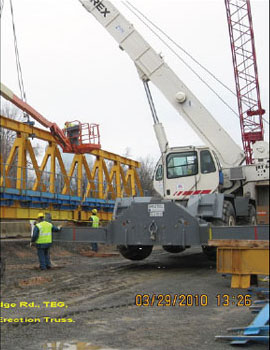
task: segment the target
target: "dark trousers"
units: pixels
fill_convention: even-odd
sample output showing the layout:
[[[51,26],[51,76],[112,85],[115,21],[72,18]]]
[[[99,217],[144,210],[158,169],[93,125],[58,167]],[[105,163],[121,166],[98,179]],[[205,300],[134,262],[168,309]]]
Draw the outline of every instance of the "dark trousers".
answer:
[[[39,260],[41,270],[42,269],[46,269],[51,267],[50,255],[49,252],[50,246],[48,246],[48,244],[41,245],[43,244],[38,244],[37,247],[37,253]]]
[[[98,244],[96,243],[91,243],[92,251],[97,252],[98,250]]]

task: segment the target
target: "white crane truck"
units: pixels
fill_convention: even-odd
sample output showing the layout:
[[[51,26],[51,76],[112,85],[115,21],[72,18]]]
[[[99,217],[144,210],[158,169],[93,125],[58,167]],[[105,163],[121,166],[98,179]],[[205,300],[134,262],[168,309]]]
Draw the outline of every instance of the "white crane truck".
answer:
[[[258,194],[262,194],[266,199],[269,192],[269,155],[268,144],[263,141],[256,142],[253,147],[255,164],[243,165],[245,158],[243,151],[174,72],[115,7],[109,0],[79,0],[84,7],[112,36],[133,61],[144,84],[154,119],[154,129],[161,153],[154,175],[154,188],[162,198],[135,198],[117,200],[114,213],[114,219],[105,233],[104,240],[119,245],[120,254],[129,259],[140,260],[145,258],[151,253],[153,245],[162,245],[165,250],[171,252],[179,252],[192,245],[201,245],[206,254],[212,255],[212,251],[207,245],[209,224],[220,226],[234,226],[238,224],[255,225],[257,221],[255,204],[259,201]],[[148,85],[149,80],[155,85],[204,142],[205,146],[199,147],[191,146],[170,148],[162,124],[158,121]],[[248,232],[254,233],[250,226],[240,238],[250,238]],[[236,237],[236,231],[232,229],[227,237]],[[219,230],[221,236],[226,231]]]

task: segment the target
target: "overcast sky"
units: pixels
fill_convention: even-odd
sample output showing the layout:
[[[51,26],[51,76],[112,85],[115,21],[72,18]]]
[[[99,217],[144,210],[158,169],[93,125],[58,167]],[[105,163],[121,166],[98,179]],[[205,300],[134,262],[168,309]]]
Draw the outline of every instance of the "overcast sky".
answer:
[[[126,53],[120,50],[116,42],[88,12],[83,8],[78,0],[13,0],[19,50],[28,103],[48,119],[63,127],[65,121],[78,119],[84,122],[92,122],[100,124],[102,149],[123,155],[127,146],[131,151],[131,156],[135,159],[149,155],[157,159],[159,155],[159,150],[152,126],[152,119],[143,87],[133,63]],[[232,63],[224,0],[158,0],[129,0],[184,48],[233,90],[235,89]],[[120,1],[111,1],[153,46],[157,51],[162,53],[165,60],[205,106],[241,146],[239,120],[174,56],[161,43],[157,41],[139,21]],[[269,0],[251,0],[262,102],[263,107],[267,112],[265,117],[268,121],[269,112]],[[164,123],[170,146],[199,145],[201,141],[157,90],[153,87],[152,91],[160,121]],[[19,96],[13,41],[9,2],[6,0],[2,14],[1,35],[1,81]],[[227,102],[236,110],[236,98],[209,79],[207,80]],[[199,74],[206,78],[205,74],[198,70]]]

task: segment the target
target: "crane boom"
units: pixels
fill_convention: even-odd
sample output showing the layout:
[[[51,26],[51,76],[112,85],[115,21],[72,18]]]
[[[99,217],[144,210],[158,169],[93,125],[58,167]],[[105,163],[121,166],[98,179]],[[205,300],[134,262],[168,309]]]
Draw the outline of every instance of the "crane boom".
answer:
[[[63,131],[55,122],[51,122],[48,120],[27,103],[23,101],[10,90],[4,84],[0,83],[0,95],[12,103],[20,109],[28,114],[37,121],[43,126],[50,129],[51,132],[56,141],[62,148],[63,152],[70,153],[74,153],[78,154],[91,152],[93,150],[101,148],[100,141],[99,128],[97,124],[91,124],[90,127],[87,123],[88,129],[88,134],[81,135],[80,138],[81,141],[88,141],[75,144],[73,143],[71,138],[68,137],[68,133]],[[82,125],[87,125],[83,124],[79,123]],[[83,136],[85,138],[82,140]]]
[[[28,114],[36,120],[43,126],[50,129],[53,135],[54,135],[61,146],[64,147],[67,145],[69,150],[72,150],[71,146],[69,143],[69,141],[65,136],[63,132],[58,126],[56,123],[53,123],[48,120],[27,103],[23,101],[10,90],[3,84],[1,82],[1,87],[0,92],[3,97]]]
[[[245,157],[243,151],[203,105],[165,62],[162,58],[143,38],[137,31],[114,6],[110,1],[90,0],[79,0],[86,10],[92,14],[97,20],[113,37],[119,44],[121,49],[125,50],[135,64],[141,78],[144,82],[150,80],[163,94],[172,105],[198,135],[205,144],[214,150],[217,154],[221,163],[225,168],[237,166],[241,164]]]
[[[228,23],[234,71],[236,85],[236,89],[241,130],[243,147],[246,155],[246,163],[250,164],[254,163],[254,157],[252,145],[257,141],[264,141],[263,119],[262,117],[265,111],[262,107],[261,102],[258,75],[257,61],[256,56],[254,36],[250,0],[235,1],[237,0],[225,0],[226,11]]]

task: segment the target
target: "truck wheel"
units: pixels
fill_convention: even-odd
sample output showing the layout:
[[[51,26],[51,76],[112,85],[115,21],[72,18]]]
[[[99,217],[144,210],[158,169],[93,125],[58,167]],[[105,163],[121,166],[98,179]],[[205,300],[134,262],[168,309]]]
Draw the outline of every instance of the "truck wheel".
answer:
[[[255,225],[253,226],[257,225],[257,215],[255,207],[252,205],[251,204],[249,215],[249,224],[251,225]]]
[[[236,218],[235,211],[231,202],[229,201],[224,201],[223,212],[223,225],[226,226],[235,226],[236,224]]]
[[[163,249],[168,252],[171,253],[179,253],[184,251],[186,249],[182,246],[178,246],[166,245],[168,246],[163,246]]]
[[[223,215],[222,219],[217,219],[212,221],[213,226],[235,226],[236,224],[236,217],[234,208],[231,202],[225,200],[223,206]],[[216,247],[206,246],[207,245],[203,246],[202,245],[203,252],[208,258],[210,260],[215,261],[216,259],[216,251],[217,251]]]
[[[215,226],[235,226],[236,224],[236,217],[234,208],[231,202],[225,200],[223,206],[223,214],[222,219],[217,219],[212,221],[212,224]]]
[[[121,255],[125,258],[131,260],[142,260],[146,258],[151,254],[153,247],[154,246],[143,246],[129,245],[127,246],[121,245],[117,247]]]
[[[257,224],[257,220],[256,211],[255,207],[251,204],[249,207],[249,214],[247,218],[244,223],[246,225],[251,225],[255,226]]]
[[[216,247],[208,246],[204,245],[206,246],[202,246],[203,253],[207,256],[208,259],[212,261],[216,261],[216,255],[217,251]]]

